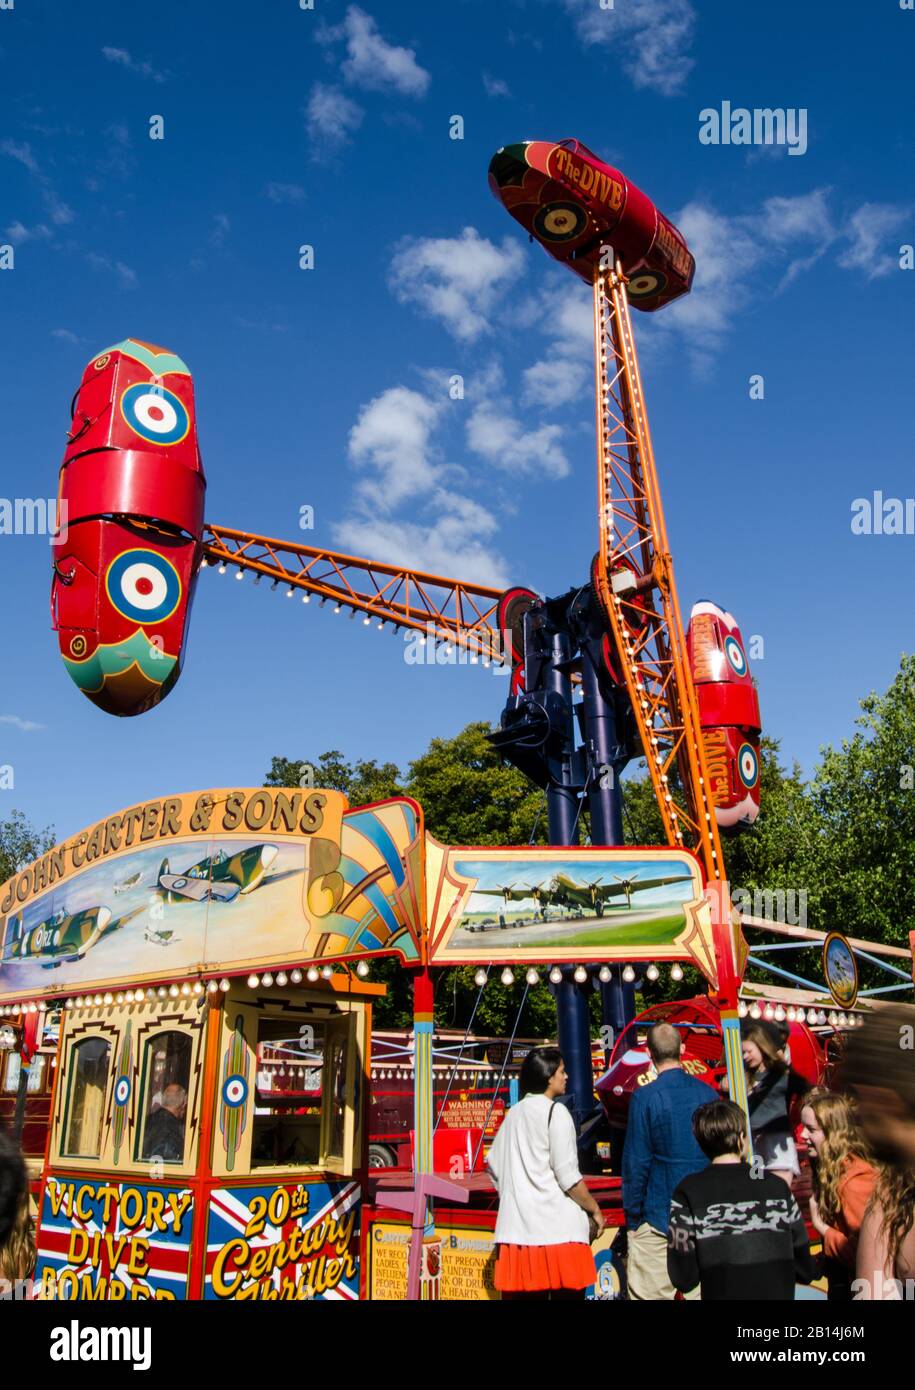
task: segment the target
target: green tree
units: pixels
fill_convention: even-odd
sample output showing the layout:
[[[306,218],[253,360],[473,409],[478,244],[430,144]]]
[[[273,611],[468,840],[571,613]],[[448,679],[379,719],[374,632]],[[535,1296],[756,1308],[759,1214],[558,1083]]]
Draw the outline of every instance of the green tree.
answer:
[[[13,809],[6,820],[0,821],[0,883],[4,882],[30,861],[39,857],[54,844],[54,834],[50,826],[40,830],[32,825],[23,812]]]
[[[818,831],[812,874],[817,927],[838,927],[848,934],[906,945],[908,932],[915,929],[915,656],[905,655],[895,678],[885,694],[871,693],[861,701],[857,732],[837,748],[825,747],[810,787],[809,797],[816,814]]]
[[[482,845],[547,843],[545,802],[543,793],[514,768],[503,764],[487,738],[489,727],[485,722],[472,722],[451,739],[433,738],[427,752],[411,763],[405,785],[407,793],[417,799],[424,808],[427,830],[442,842],[454,845]]]

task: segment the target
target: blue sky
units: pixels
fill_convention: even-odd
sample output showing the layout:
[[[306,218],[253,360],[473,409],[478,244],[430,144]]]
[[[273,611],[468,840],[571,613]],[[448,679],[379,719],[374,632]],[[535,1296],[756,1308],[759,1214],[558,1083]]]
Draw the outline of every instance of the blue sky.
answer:
[[[19,1],[0,15],[0,242],[15,246],[15,269],[0,273],[2,490],[6,498],[54,495],[71,397],[88,358],[128,334],[172,348],[194,371],[210,520],[479,579],[557,592],[585,578],[597,538],[588,298],[573,276],[532,245],[489,194],[485,173],[493,151],[517,139],[578,137],[640,185],[685,232],[699,264],[693,295],[654,316],[634,314],[682,607],[712,597],[765,643],[755,667],[765,727],[809,770],[821,745],[849,734],[860,694],[888,685],[907,647],[913,537],[851,535],[851,501],[879,489],[901,499],[911,494],[912,272],[899,269],[899,246],[915,240],[910,82],[915,52],[915,15],[886,0],[861,9],[830,4],[702,5],[676,0],[482,0],[315,3],[126,6],[99,0],[89,7]],[[79,695],[63,669],[48,621],[49,552],[45,537],[0,536],[5,653],[0,711],[0,763],[13,765],[15,786],[0,793],[0,816],[16,806],[65,835],[123,805],[180,789],[259,784],[274,754],[309,757],[329,748],[403,764],[474,717],[497,720],[507,683],[481,668],[407,666],[399,639],[205,571],[198,586],[184,675],[161,707],[138,720],[112,720]],[[807,109],[807,153],[699,144],[700,110],[732,105]],[[466,380],[465,400],[450,402],[444,382],[456,371]],[[298,247],[315,246],[315,270],[298,269]],[[766,399],[750,400],[748,380],[763,373]],[[315,508],[314,532],[297,530],[304,505]],[[163,116],[165,139],[148,139],[150,116]],[[464,140],[448,138],[454,114],[464,117]]]

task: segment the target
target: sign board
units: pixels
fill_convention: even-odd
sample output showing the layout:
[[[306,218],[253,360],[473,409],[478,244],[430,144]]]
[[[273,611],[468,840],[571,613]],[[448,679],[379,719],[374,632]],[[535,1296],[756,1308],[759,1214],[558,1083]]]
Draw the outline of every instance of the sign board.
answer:
[[[493,1284],[495,1262],[494,1228],[435,1223],[435,1245],[440,1247],[440,1260],[435,1273],[437,1284],[436,1298],[443,1301],[487,1301],[500,1298]],[[407,1263],[411,1234],[409,1224],[379,1220],[371,1224],[368,1243],[369,1258],[368,1297],[373,1300],[400,1301],[406,1297],[407,1279]]]
[[[700,864],[692,854],[675,849],[449,848],[427,836],[427,883],[430,964],[522,962],[684,960],[696,965],[711,982],[716,982],[711,903],[704,893]]]
[[[405,962],[419,960],[423,910],[423,836],[421,808],[405,797],[351,811],[343,794],[322,789],[216,789],[153,800],[111,816],[54,848],[16,874],[0,890],[0,1000],[26,1000],[197,973],[231,973],[364,955],[398,953]]]

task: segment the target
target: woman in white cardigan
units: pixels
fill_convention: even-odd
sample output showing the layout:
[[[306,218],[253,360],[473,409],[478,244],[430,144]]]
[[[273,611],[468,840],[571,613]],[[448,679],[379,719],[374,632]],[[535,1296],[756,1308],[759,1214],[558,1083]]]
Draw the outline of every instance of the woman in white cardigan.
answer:
[[[583,1299],[585,1289],[595,1282],[596,1272],[590,1244],[605,1226],[600,1208],[587,1189],[578,1166],[576,1131],[570,1111],[556,1100],[566,1092],[567,1074],[558,1047],[533,1048],[523,1062],[520,1077],[521,1101],[510,1109],[489,1152],[487,1163],[500,1197],[495,1234],[497,1249],[495,1284],[504,1299]]]

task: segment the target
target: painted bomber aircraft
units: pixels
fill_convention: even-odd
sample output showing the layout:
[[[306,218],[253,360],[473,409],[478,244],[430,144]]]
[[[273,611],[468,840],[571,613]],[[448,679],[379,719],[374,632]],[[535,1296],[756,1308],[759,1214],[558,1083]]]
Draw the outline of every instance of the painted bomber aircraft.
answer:
[[[692,882],[691,875],[678,875],[643,879],[635,876],[625,877],[614,875],[615,883],[607,883],[600,879],[593,883],[577,883],[565,873],[558,873],[546,882],[535,886],[513,885],[488,889],[475,888],[474,892],[483,895],[502,897],[505,904],[515,901],[533,900],[541,917],[546,906],[555,906],[592,911],[598,917],[603,916],[605,908],[623,907],[608,900],[625,896],[625,910],[632,911],[632,897],[634,893],[671,884]]]
[[[78,961],[104,937],[126,925],[142,909],[136,909],[119,917],[113,917],[109,907],[99,906],[71,913],[61,909],[34,927],[24,929],[20,920],[11,920],[1,964],[38,964],[47,969],[56,968],[65,963]]]
[[[208,900],[231,902],[241,894],[247,894],[260,885],[266,872],[277,856],[277,846],[269,844],[257,844],[230,856],[222,848],[214,854],[199,861],[180,874],[171,873],[168,858],[162,860],[157,881],[158,890],[170,901],[183,900],[200,902]]]

